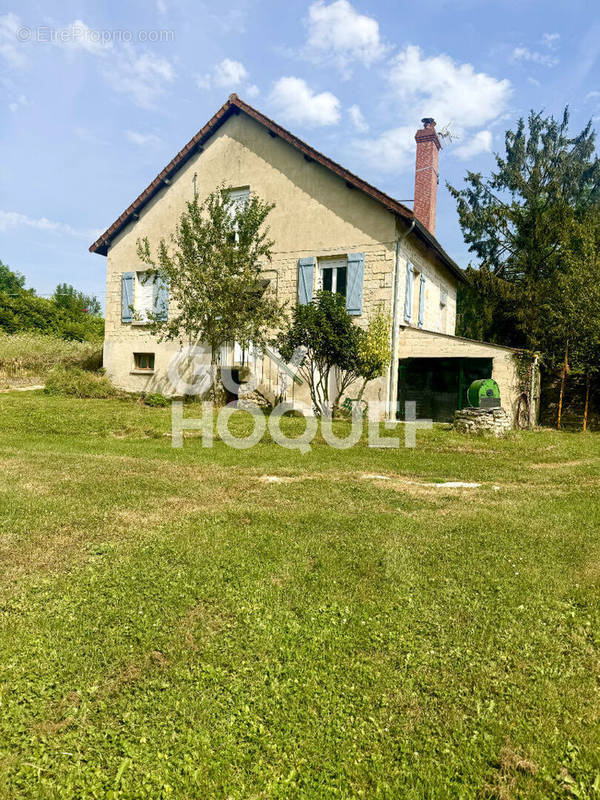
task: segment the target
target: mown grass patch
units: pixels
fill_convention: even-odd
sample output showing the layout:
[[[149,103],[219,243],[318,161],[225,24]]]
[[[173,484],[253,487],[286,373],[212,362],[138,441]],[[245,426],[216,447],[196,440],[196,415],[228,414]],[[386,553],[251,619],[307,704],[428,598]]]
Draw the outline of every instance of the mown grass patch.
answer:
[[[349,451],[332,450],[319,437],[308,454],[283,450],[267,439],[249,451],[233,451],[217,440],[210,449],[191,436],[180,451],[170,448],[170,411],[118,399],[84,400],[35,394],[0,396],[0,796],[20,798],[137,798],[141,797],[306,798],[362,797],[409,798],[595,798],[600,791],[599,670],[600,641],[599,442],[597,434],[524,433],[502,440],[464,438],[441,428],[419,433],[416,450],[372,450],[364,442]],[[447,479],[482,483],[478,489],[445,489],[430,485]],[[284,420],[289,435],[302,431],[303,420]],[[236,433],[248,431],[246,414],[230,423]]]

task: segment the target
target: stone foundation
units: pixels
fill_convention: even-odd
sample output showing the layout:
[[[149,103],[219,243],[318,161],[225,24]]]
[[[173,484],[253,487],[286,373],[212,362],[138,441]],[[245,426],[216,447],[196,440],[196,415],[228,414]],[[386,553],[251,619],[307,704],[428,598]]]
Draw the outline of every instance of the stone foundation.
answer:
[[[489,433],[496,436],[501,436],[506,435],[512,428],[510,417],[502,407],[492,409],[474,408],[467,408],[460,411],[456,411],[454,417],[454,426],[457,431],[463,433]]]

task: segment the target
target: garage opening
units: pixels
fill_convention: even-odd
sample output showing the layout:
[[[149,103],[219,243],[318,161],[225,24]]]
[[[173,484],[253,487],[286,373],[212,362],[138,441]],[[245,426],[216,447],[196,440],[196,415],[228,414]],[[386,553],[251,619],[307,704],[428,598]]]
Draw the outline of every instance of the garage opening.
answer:
[[[493,358],[408,358],[399,360],[398,371],[398,404],[397,419],[404,419],[405,405],[406,401],[415,401],[417,418],[443,422],[453,422],[454,410],[459,410],[468,405],[467,394],[468,387],[475,380],[492,377]]]

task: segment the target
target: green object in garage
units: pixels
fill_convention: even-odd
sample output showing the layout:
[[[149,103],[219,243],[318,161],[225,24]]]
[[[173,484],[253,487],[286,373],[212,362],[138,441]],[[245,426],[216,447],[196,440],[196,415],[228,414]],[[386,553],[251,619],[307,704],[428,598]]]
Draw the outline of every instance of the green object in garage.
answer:
[[[500,407],[500,393],[498,385],[492,378],[475,380],[469,387],[468,392],[468,397],[469,403],[472,407],[487,408],[491,408]]]

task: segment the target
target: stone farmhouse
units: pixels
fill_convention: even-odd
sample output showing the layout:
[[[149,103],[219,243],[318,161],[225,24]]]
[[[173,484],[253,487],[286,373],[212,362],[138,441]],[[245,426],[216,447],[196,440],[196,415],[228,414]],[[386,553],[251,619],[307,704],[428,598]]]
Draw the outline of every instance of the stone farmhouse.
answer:
[[[144,320],[148,308],[168,313],[168,294],[151,282],[144,282],[146,266],[137,259],[136,241],[146,235],[154,247],[160,238],[168,238],[194,192],[201,199],[220,184],[230,185],[239,203],[252,192],[276,204],[268,220],[275,243],[273,261],[265,266],[264,277],[281,300],[307,304],[318,289],[337,291],[346,297],[346,308],[358,325],[365,326],[379,308],[388,311],[392,320],[391,344],[392,358],[386,374],[369,385],[364,398],[390,420],[402,415],[405,400],[417,400],[417,415],[438,420],[452,420],[453,411],[466,405],[466,389],[474,379],[493,377],[500,386],[503,406],[513,415],[519,392],[512,350],[455,336],[457,288],[466,277],[435,237],[438,160],[441,145],[433,119],[424,119],[416,135],[414,211],[334,162],[233,94],[209,121],[91,246],[90,251],[107,257],[106,330],[103,362],[112,381],[123,390],[175,394],[167,369],[180,343],[156,341]],[[251,362],[265,395],[277,395],[284,388],[286,400],[296,406],[309,407],[307,387],[283,377],[281,366],[268,354],[247,353],[233,341],[220,355],[221,365],[234,371]]]

